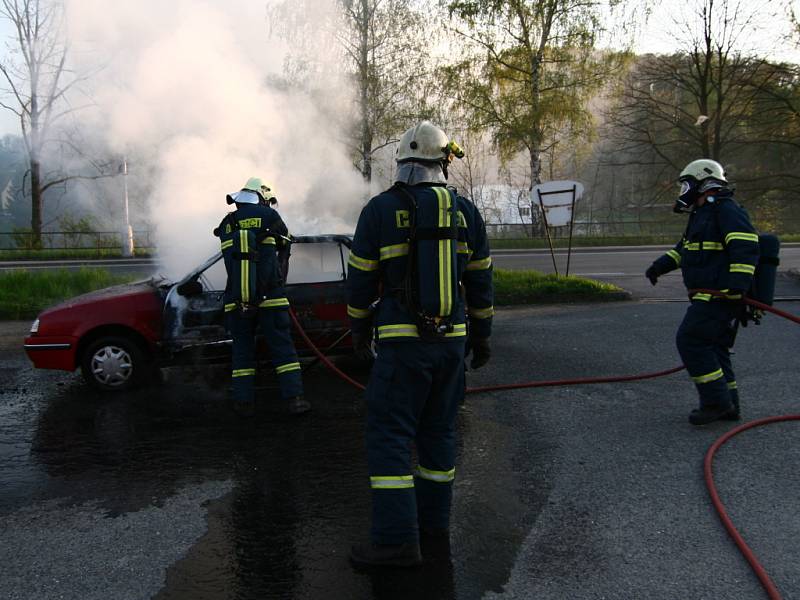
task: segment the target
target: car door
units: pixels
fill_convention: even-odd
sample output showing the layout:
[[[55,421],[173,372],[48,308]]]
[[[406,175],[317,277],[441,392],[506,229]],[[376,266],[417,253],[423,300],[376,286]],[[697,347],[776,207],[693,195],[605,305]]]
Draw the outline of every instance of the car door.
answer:
[[[286,292],[287,296],[303,328],[316,346],[331,353],[345,351],[351,347],[346,306],[346,264],[350,239],[345,236],[301,236],[291,245]],[[223,298],[226,276],[221,254],[217,254],[192,272],[170,290],[165,301],[164,332],[165,348],[175,364],[190,362],[194,364],[229,360],[231,340],[225,327]],[[302,355],[311,355],[310,351],[297,333],[293,332],[298,353]]]

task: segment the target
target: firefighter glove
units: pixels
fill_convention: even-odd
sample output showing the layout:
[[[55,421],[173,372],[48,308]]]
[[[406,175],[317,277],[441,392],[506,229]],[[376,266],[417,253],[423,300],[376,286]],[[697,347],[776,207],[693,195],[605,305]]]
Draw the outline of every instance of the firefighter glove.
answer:
[[[472,359],[470,365],[471,369],[478,369],[488,363],[491,356],[491,351],[488,338],[476,338],[470,340],[470,344],[472,355]]]
[[[645,275],[649,280],[654,287],[657,282],[658,278],[660,274],[658,270],[655,266],[656,265],[652,265],[646,270]]]

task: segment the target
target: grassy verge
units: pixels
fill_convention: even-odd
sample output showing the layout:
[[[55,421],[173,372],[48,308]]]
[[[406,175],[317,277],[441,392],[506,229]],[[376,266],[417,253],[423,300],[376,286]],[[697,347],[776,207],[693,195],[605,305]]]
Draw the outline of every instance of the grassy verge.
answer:
[[[122,253],[120,249],[105,248],[95,249],[88,248],[86,249],[47,249],[37,250],[15,249],[0,249],[0,260],[45,260],[68,259],[88,259],[111,258],[122,258]],[[142,258],[155,256],[155,249],[136,249],[134,253],[135,257]]]
[[[617,286],[585,278],[573,276],[560,276],[529,270],[514,270],[494,269],[495,305],[536,304],[568,302],[579,302],[621,300],[628,299],[629,294]]]
[[[674,235],[644,236],[587,237],[573,238],[572,247],[624,246],[647,245],[657,245],[672,246],[680,236],[680,232]],[[490,240],[491,249],[527,249],[550,248],[546,238],[517,238],[511,239],[495,238]],[[569,248],[569,239],[558,238],[553,240],[553,246],[557,248]]]
[[[79,270],[38,271],[34,272],[21,271],[9,271],[0,273],[0,319],[16,319],[34,318],[42,309],[74,296],[110,286],[131,281],[137,277],[114,275],[105,269],[83,268]]]

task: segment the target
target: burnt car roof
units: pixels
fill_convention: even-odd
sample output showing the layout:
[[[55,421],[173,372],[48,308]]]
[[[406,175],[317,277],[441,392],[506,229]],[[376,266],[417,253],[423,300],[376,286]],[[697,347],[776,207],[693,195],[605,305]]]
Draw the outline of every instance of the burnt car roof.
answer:
[[[320,235],[296,236],[292,236],[292,243],[340,243],[350,249],[352,242],[352,236],[343,234],[322,234]],[[221,252],[217,252],[174,284],[178,286],[192,280],[218,261],[221,257]]]

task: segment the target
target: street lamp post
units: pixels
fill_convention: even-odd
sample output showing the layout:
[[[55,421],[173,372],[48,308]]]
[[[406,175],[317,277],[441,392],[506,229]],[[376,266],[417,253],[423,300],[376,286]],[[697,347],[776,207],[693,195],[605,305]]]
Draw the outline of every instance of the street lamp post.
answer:
[[[123,175],[124,201],[124,228],[122,234],[122,253],[123,257],[132,257],[134,250],[133,234],[129,219],[129,202],[127,177],[128,173],[126,157],[123,157],[122,173]]]

